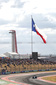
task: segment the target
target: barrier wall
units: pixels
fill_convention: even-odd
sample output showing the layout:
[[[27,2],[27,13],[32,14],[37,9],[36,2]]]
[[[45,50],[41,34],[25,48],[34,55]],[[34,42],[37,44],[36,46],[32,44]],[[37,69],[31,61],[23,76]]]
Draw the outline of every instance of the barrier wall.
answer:
[[[23,71],[11,72],[0,72],[0,75],[5,75],[10,74],[21,73],[33,72],[37,72],[44,71],[55,71],[56,69],[45,69],[47,70],[43,69],[41,70],[42,69],[38,70],[33,70]]]

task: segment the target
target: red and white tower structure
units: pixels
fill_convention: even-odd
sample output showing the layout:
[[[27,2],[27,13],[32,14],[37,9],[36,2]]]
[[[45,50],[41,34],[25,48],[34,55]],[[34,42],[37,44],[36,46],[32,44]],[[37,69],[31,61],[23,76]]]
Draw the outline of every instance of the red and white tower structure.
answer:
[[[17,45],[16,36],[16,31],[14,30],[10,30],[10,32],[8,32],[12,34],[12,52],[14,52],[18,53],[17,49]]]

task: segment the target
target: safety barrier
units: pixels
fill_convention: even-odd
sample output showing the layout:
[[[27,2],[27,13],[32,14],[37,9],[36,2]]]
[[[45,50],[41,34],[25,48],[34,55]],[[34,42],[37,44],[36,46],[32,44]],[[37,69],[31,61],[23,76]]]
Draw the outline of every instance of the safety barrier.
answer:
[[[55,71],[56,69],[41,69],[37,70],[33,70],[23,71],[18,71],[14,72],[16,71],[12,72],[0,72],[0,75],[5,75],[18,73],[23,73],[34,72],[45,71]]]

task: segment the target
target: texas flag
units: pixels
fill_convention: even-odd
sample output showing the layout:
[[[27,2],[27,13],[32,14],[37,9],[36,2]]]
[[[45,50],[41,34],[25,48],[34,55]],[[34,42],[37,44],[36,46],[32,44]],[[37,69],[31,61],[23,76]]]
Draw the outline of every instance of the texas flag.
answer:
[[[32,17],[32,31],[36,32],[38,36],[39,35],[42,39],[45,44],[46,42],[47,36],[38,28],[33,19]]]

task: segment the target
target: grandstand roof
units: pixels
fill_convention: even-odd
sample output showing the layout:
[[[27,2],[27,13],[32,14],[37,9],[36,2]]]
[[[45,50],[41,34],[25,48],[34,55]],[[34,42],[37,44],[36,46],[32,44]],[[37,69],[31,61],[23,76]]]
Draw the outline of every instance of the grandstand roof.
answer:
[[[14,55],[20,55],[18,53],[14,52],[9,52],[9,54]]]
[[[6,55],[2,54],[1,53],[0,57],[8,57]]]
[[[7,52],[3,54],[7,55],[9,54],[12,55],[20,55],[18,53],[14,52]]]
[[[19,54],[15,52],[7,52],[3,54],[7,56],[10,58],[19,58]]]

